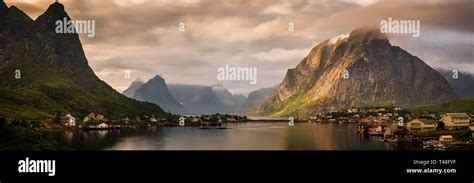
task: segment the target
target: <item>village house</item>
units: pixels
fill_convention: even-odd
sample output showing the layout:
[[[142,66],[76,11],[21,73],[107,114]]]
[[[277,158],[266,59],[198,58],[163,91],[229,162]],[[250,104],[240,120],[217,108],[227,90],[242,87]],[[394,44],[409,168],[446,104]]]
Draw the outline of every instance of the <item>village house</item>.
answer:
[[[453,139],[452,135],[442,135],[439,137],[439,141],[443,143],[449,143],[453,142],[454,137]]]
[[[444,127],[447,129],[453,129],[468,128],[470,124],[470,117],[465,113],[446,113],[441,119],[441,120],[444,124]]]
[[[358,112],[358,108],[351,107],[351,108],[346,111],[349,113],[357,113]]]
[[[95,120],[101,121],[105,121],[105,119],[104,115],[101,115],[99,114],[95,116]]]
[[[83,118],[83,122],[84,124],[88,122],[90,119],[88,116],[86,116]]]
[[[407,129],[415,133],[420,132],[431,132],[436,130],[439,121],[435,120],[427,119],[416,119],[409,121],[407,124]]]
[[[70,114],[69,113],[65,116],[68,120],[68,123],[66,123],[66,126],[76,126],[76,122],[74,117]]]
[[[196,117],[192,117],[191,121],[192,123],[196,123],[200,122],[200,119],[197,115]]]

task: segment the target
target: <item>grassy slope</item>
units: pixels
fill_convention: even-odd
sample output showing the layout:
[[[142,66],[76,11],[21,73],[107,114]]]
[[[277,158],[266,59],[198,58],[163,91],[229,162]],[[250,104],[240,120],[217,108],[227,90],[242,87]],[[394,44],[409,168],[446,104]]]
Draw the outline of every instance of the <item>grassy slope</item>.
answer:
[[[474,98],[466,98],[468,99],[463,99],[446,102],[442,103],[432,104],[428,104],[410,107],[406,107],[408,110],[413,111],[423,111],[440,113],[447,112],[467,112],[474,113]]]
[[[154,104],[141,102],[123,96],[98,78],[86,63],[81,63],[83,55],[80,41],[69,41],[71,35],[50,35],[58,37],[49,41],[41,41],[34,32],[35,24],[19,9],[10,9],[4,23],[0,29],[0,42],[2,42],[4,60],[0,60],[0,116],[21,119],[43,118],[48,115],[71,113],[75,116],[82,116],[92,112],[104,115],[109,118],[115,119],[127,116],[133,117],[143,114],[161,116],[167,115],[160,107]],[[81,49],[67,49],[66,52],[51,50],[50,45],[63,44],[77,45]],[[16,69],[21,70],[21,79],[14,79]]]

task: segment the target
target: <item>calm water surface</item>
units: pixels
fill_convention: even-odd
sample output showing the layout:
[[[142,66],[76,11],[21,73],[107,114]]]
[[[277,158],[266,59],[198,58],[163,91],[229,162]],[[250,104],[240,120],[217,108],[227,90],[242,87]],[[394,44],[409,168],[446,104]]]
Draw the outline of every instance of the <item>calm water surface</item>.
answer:
[[[247,123],[231,123],[227,124],[228,129],[222,130],[206,130],[195,127],[154,127],[146,129],[128,129],[101,131],[70,131],[60,132],[55,135],[59,140],[75,149],[79,149],[96,150],[100,149],[109,150],[391,150],[396,148],[392,145],[381,142],[375,136],[365,137],[359,135],[355,132],[357,124],[305,123],[297,123],[291,127],[287,123],[281,122],[251,122]]]

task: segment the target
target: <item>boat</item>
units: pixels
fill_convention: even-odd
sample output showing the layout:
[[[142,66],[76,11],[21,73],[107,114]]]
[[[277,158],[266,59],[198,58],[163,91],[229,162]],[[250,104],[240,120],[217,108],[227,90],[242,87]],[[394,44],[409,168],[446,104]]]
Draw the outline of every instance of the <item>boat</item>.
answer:
[[[446,146],[441,142],[437,140],[430,140],[426,141],[423,141],[423,148],[425,149],[429,149],[442,150],[446,149]]]
[[[372,136],[382,136],[383,134],[383,132],[381,131],[369,131],[368,134]]]
[[[98,125],[87,125],[83,127],[83,130],[108,130],[109,128],[109,126],[107,124],[103,123],[102,123]]]
[[[223,126],[223,125],[222,121],[219,120],[218,122],[203,122],[201,123],[199,128],[202,129],[227,129],[227,127]]]

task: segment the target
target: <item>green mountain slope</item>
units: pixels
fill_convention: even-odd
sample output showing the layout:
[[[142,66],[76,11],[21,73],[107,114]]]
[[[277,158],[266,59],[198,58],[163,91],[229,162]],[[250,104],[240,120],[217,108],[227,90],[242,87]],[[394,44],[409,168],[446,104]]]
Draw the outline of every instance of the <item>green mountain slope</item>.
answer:
[[[431,104],[428,104],[410,107],[407,108],[408,110],[416,112],[416,111],[420,111],[420,112],[424,111],[437,113],[456,112],[467,112],[474,113],[474,98],[467,98],[465,99],[455,100],[447,102]]]
[[[20,10],[13,6],[7,9],[0,7],[0,116],[15,118],[41,118],[49,114],[54,115],[58,113],[71,113],[76,116],[82,116],[91,112],[102,114],[109,118],[119,118],[127,116],[138,116],[142,114],[154,114],[158,116],[168,115],[160,107],[154,104],[136,101],[123,96],[97,77],[89,66],[83,50],[78,34],[59,34],[55,32],[55,20],[61,20],[65,17],[70,20],[61,3],[55,3],[50,5],[46,12],[34,21]],[[19,70],[22,78],[14,78]],[[5,6],[3,1],[1,6]]]

